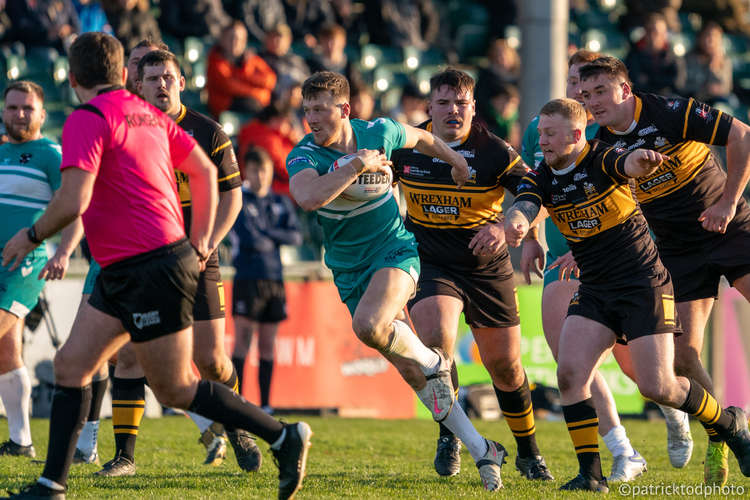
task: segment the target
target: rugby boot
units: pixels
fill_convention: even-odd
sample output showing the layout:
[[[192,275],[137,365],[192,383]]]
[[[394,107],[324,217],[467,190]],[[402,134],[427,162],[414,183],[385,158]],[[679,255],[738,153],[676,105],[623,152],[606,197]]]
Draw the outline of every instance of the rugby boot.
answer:
[[[750,477],[750,433],[748,430],[748,420],[743,410],[739,407],[731,406],[724,411],[734,416],[732,425],[724,437],[725,441],[737,460],[741,471],[744,476]]]
[[[20,456],[32,458],[36,458],[36,453],[33,445],[24,446],[20,445],[9,439],[0,445],[0,456],[6,455],[11,456]]]
[[[531,480],[539,480],[548,481],[554,479],[549,470],[543,457],[538,455],[534,456],[523,458],[517,455],[515,463],[516,468],[524,478]]]
[[[234,451],[237,462],[240,467],[243,471],[250,472],[258,471],[261,466],[262,460],[262,455],[253,437],[246,431],[239,428],[234,431],[226,431],[228,439]]]
[[[206,449],[206,457],[204,461],[204,465],[208,465],[217,466],[223,463],[227,452],[226,440],[223,434],[216,435],[210,427],[205,430],[199,439],[199,441]]]
[[[18,493],[12,494],[7,498],[15,500],[43,500],[66,500],[65,490],[54,490],[37,482],[24,486]]]
[[[685,467],[691,458],[694,445],[689,424],[689,417],[687,413],[664,405],[658,405],[664,415],[667,428],[667,449],[670,462],[673,468],[681,468]]]
[[[279,483],[278,500],[292,499],[296,493],[302,486],[302,482],[304,478],[309,448],[311,444],[310,439],[313,434],[309,425],[303,421],[295,424],[284,424],[286,435],[278,450],[271,449],[272,454],[279,469]]]
[[[451,361],[442,349],[435,348],[431,348],[440,358],[438,367],[435,373],[426,376],[427,381],[426,387],[417,393],[423,404],[431,411],[433,419],[438,422],[442,421],[449,415],[455,401],[455,393],[452,385],[451,374]]]
[[[476,463],[484,489],[488,491],[496,491],[503,488],[501,476],[501,467],[506,462],[507,452],[502,445],[494,441],[486,440],[488,445],[488,449],[484,456],[479,460]]]
[[[439,437],[437,441],[437,448],[434,463],[435,470],[441,476],[449,477],[456,475],[460,472],[461,458],[460,460],[461,441],[453,434]]]
[[[647,465],[646,461],[635,449],[633,456],[619,455],[614,458],[610,475],[607,479],[608,482],[628,482],[640,476],[647,471]]]
[[[711,441],[709,440],[704,463],[704,483],[708,485],[714,485],[722,487],[726,484],[728,477],[728,459],[729,447],[722,441]]]
[[[117,477],[134,476],[136,473],[136,466],[132,460],[122,455],[117,455],[116,457],[103,465],[101,470],[97,471],[94,475],[102,477]]]
[[[609,490],[606,478],[597,479],[587,476],[585,476],[579,473],[576,477],[571,480],[560,487],[560,490],[567,491],[589,491],[603,493],[608,493]]]

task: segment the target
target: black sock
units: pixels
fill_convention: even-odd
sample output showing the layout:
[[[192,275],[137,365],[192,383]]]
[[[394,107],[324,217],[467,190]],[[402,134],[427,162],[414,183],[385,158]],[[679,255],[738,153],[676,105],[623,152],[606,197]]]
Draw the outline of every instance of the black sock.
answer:
[[[720,439],[711,439],[718,441],[722,440],[721,436],[730,428],[733,422],[730,414],[723,412],[721,407],[713,396],[695,380],[688,378],[690,385],[687,398],[679,409],[689,414],[694,416],[702,423],[710,438],[718,437]]]
[[[72,462],[78,437],[88,414],[91,401],[91,385],[80,388],[55,386],[53,396],[50,422],[49,441],[45,466],[41,476],[65,487]]]
[[[242,389],[244,381],[244,369],[246,357],[232,357],[231,360],[238,378],[239,393],[242,394]]]
[[[535,439],[535,424],[530,390],[526,376],[524,381],[520,387],[514,391],[506,392],[494,387],[500,406],[507,423],[511,430],[517,443],[518,451],[518,456],[524,458],[541,455]]]
[[[98,421],[100,417],[100,413],[103,400],[108,387],[109,381],[108,377],[101,379],[92,381],[91,385],[92,391],[92,395],[90,409],[88,416],[87,421]]]
[[[234,392],[239,394],[239,382],[238,373],[233,366],[232,372],[227,380],[222,383],[229,388]]]
[[[112,377],[112,421],[116,447],[115,456],[121,455],[134,462],[134,451],[138,432],[145,408],[145,389],[146,381],[145,377],[134,379]]]
[[[269,396],[274,364],[274,359],[266,360],[261,358],[259,362],[259,367],[258,376],[261,402],[261,406],[269,406]]]
[[[281,435],[283,429],[283,425],[256,406],[248,402],[225,386],[211,381],[200,380],[195,397],[188,410],[222,424],[228,429],[236,428],[243,429],[258,436],[272,445]]]
[[[598,420],[592,397],[571,405],[563,405],[562,409],[569,433],[572,440],[579,464],[579,473],[585,476],[592,477],[598,480],[603,479],[598,444]]]

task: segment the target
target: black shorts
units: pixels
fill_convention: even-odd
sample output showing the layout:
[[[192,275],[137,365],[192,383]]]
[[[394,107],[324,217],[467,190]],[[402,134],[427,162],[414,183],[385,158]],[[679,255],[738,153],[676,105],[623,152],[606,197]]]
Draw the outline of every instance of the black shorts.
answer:
[[[683,302],[707,298],[716,298],[718,294],[720,279],[722,275],[726,277],[730,284],[743,276],[750,274],[750,222],[732,227],[725,234],[719,235],[709,244],[696,249],[691,249],[690,253],[677,253],[660,250],[660,256],[663,263],[670,273],[674,284],[676,302]]]
[[[144,342],[179,331],[193,324],[193,312],[199,272],[197,255],[186,238],[169,245],[125,259],[103,268],[96,280],[89,302],[94,308],[119,319],[130,334],[132,342]]]
[[[432,296],[441,295],[453,296],[463,301],[463,307],[466,323],[473,328],[499,328],[516,326],[520,324],[516,291],[513,281],[510,259],[503,259],[495,275],[473,274],[458,272],[423,261],[415,295],[408,303],[409,310],[421,300]]]
[[[195,304],[193,309],[194,321],[200,321],[217,319],[225,317],[225,299],[223,285],[221,277],[218,257],[216,251],[207,261],[205,270],[199,274],[197,290],[195,298]]]
[[[283,281],[275,280],[235,280],[233,285],[232,304],[232,311],[233,315],[245,317],[256,322],[267,323],[277,323],[287,318],[285,289]]]
[[[592,289],[581,284],[571,300],[567,314],[582,316],[597,322],[614,331],[618,343],[624,344],[637,338],[655,334],[670,333],[681,334],[674,305],[673,287],[668,279],[661,286],[635,288],[624,291],[604,291],[600,289]]]

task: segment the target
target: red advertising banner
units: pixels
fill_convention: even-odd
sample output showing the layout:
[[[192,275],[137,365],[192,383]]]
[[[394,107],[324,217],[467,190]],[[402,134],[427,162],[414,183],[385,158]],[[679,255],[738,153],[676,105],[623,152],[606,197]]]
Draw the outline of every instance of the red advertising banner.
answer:
[[[331,281],[286,282],[288,320],[281,323],[276,340],[274,369],[270,397],[272,407],[287,409],[336,409],[341,416],[384,418],[412,418],[415,414],[415,397],[409,386],[403,381],[398,373],[378,352],[362,344],[351,329],[351,318],[347,309],[341,302],[337,290]],[[257,343],[255,337],[246,361],[243,394],[249,401],[259,402],[257,378],[258,362]],[[231,353],[234,336],[234,327],[231,317],[231,304],[232,282],[226,282],[224,287],[227,307],[227,352]]]

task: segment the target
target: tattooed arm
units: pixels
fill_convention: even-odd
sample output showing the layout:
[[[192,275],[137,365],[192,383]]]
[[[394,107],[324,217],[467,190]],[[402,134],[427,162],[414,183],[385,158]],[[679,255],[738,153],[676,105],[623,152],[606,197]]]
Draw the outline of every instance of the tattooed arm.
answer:
[[[507,244],[513,247],[518,247],[523,239],[529,231],[530,223],[535,220],[540,210],[540,206],[530,201],[516,201],[511,207],[506,214],[505,225],[506,240]]]

